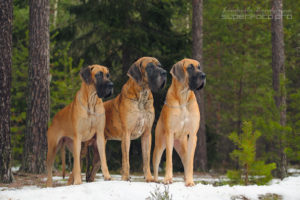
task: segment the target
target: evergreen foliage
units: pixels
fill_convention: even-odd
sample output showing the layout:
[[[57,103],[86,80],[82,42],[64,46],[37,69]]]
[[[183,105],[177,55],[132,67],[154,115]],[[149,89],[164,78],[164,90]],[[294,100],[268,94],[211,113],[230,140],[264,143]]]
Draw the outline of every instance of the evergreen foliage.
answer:
[[[253,171],[263,166],[263,162],[279,164],[280,159],[278,152],[279,146],[283,144],[289,164],[300,165],[300,42],[300,11],[300,1],[285,0],[283,4],[285,11],[290,11],[292,19],[284,18],[286,82],[281,83],[286,87],[287,99],[287,123],[285,127],[280,126],[278,111],[274,102],[272,84],[270,19],[222,19],[223,14],[247,10],[257,11],[262,10],[270,10],[270,3],[256,0],[246,1],[231,0],[230,2],[218,0],[203,1],[203,63],[207,77],[207,84],[205,88],[205,104],[208,159],[209,167],[223,172],[238,164],[230,159],[230,154],[234,149],[231,140],[228,136],[230,132],[236,132],[237,136],[243,135],[242,122],[246,119],[253,121],[253,128],[261,133],[254,142],[255,153],[262,161],[256,161],[251,150],[243,152],[252,156],[252,160],[255,164],[251,166]],[[81,67],[96,63],[108,66],[115,86],[114,95],[118,94],[124,82],[128,79],[126,72],[131,63],[141,56],[153,56],[158,58],[165,69],[169,71],[172,65],[177,61],[185,57],[191,57],[191,20],[192,8],[191,2],[182,0],[146,1],[135,0],[131,1],[121,0],[117,1],[73,0],[51,0],[51,22],[53,22],[55,5],[58,1],[56,25],[51,24],[51,61],[50,66],[51,78],[51,120],[57,111],[72,101],[81,83],[78,73]],[[28,1],[20,0],[14,0],[13,41],[13,55],[11,101],[11,124],[13,155],[13,165],[18,165],[21,159],[25,132],[28,60],[28,20],[29,16]],[[121,168],[120,143],[116,141],[108,141],[107,146],[108,167],[112,171],[117,171]],[[136,140],[131,143],[130,157],[131,170],[142,172],[142,161],[140,140]],[[158,94],[154,94],[154,101],[156,120],[159,115],[165,98],[166,88]],[[174,171],[184,171],[179,158],[175,152]],[[255,174],[262,177],[264,173],[257,170]],[[168,75],[168,88],[172,76]],[[240,168],[245,167],[239,162]],[[249,183],[253,181],[250,175]],[[155,121],[153,127],[157,126]],[[238,178],[244,174],[240,173]]]
[[[242,184],[247,185],[253,183],[260,185],[265,184],[272,179],[272,173],[271,175],[272,170],[276,169],[276,164],[274,163],[267,164],[263,161],[256,161],[256,141],[262,134],[258,131],[253,131],[252,122],[244,121],[242,127],[242,132],[239,136],[236,132],[232,132],[229,136],[229,139],[238,147],[230,155],[233,159],[237,159],[239,164],[239,170],[228,170],[227,175],[230,180],[234,183]]]
[[[29,9],[28,4],[26,4],[22,1],[14,1],[14,9],[13,13],[14,17],[13,24],[13,51],[12,80],[12,85],[11,92],[12,96],[11,101],[11,115],[12,149],[13,161],[12,165],[20,165],[22,157],[23,146],[24,142],[24,135],[26,127],[26,101],[27,91],[28,69],[29,62],[28,61],[28,51],[29,35],[28,37]]]

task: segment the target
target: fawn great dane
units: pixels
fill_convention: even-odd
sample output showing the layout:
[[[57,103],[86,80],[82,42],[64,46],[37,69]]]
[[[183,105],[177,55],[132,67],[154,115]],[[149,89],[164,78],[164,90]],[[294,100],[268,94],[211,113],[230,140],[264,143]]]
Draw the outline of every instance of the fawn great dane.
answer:
[[[174,147],[180,157],[184,167],[185,183],[186,186],[194,186],[193,177],[193,163],[194,155],[197,139],[197,133],[200,122],[200,114],[194,91],[200,90],[205,86],[206,76],[201,70],[200,64],[198,61],[190,59],[183,59],[175,64],[171,69],[172,83],[167,92],[165,103],[160,114],[155,131],[155,145],[153,157],[154,180],[158,182],[158,169],[162,154],[166,148],[166,170],[164,179],[164,183],[167,184],[172,183],[173,172],[172,161],[172,152]]]
[[[80,156],[81,146],[81,142],[88,141],[96,135],[96,144],[99,151],[99,155],[101,158],[102,169],[105,179],[111,179],[107,168],[105,150],[104,137],[105,115],[105,111],[102,99],[111,95],[113,91],[113,84],[109,78],[109,71],[106,67],[98,65],[91,65],[81,70],[80,74],[82,81],[81,88],[76,94],[74,100],[68,105],[58,112],[53,119],[47,133],[48,146],[47,161],[47,171],[48,175],[47,180],[47,187],[52,187],[52,167],[56,153],[65,143],[72,152],[74,159],[74,164],[72,174],[70,177],[71,183],[77,184],[81,184]]]

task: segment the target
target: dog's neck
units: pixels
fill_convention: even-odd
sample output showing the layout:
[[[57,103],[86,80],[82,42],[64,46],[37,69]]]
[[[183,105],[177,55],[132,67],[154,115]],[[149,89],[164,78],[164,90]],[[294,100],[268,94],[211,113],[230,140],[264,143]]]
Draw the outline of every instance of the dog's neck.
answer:
[[[193,92],[194,91],[191,91],[186,83],[179,82],[177,79],[173,78],[172,79],[172,83],[169,90],[167,97],[167,98],[171,98],[178,102],[179,105],[183,105],[189,103],[189,102],[194,100],[195,96]]]
[[[91,85],[87,85],[83,83],[82,83],[80,91],[80,97],[79,102],[80,100],[82,105],[83,103],[83,106],[87,106],[85,107],[92,112],[96,111],[95,110],[95,107],[97,103],[102,102],[102,99],[97,96],[97,93],[94,85],[90,84]]]
[[[130,78],[124,85],[122,90],[125,90],[122,92],[124,92],[126,96],[124,97],[131,99],[131,100],[135,100],[140,104],[146,104],[149,100],[153,99],[153,97],[150,89],[146,86],[141,86],[135,82],[135,81]]]

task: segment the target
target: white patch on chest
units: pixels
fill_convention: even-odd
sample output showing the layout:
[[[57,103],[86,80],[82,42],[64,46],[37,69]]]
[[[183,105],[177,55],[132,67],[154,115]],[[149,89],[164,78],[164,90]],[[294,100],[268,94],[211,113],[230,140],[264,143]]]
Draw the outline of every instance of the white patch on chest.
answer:
[[[133,139],[137,139],[138,138],[143,134],[145,130],[146,120],[144,115],[140,115],[137,119],[135,125],[133,127],[130,138],[133,140]]]
[[[181,120],[181,122],[180,123],[183,129],[185,127],[190,120],[189,121],[188,111],[186,107],[185,107],[183,108],[182,109],[181,117],[182,115]]]
[[[189,122],[189,118],[187,117],[183,118],[183,120],[181,122],[181,126],[184,127],[184,125],[188,123]]]
[[[144,131],[145,125],[145,118],[141,116],[137,119],[137,120],[132,130],[131,137],[131,139],[136,139],[142,135]]]
[[[176,123],[174,124],[177,128],[177,132],[175,134],[175,138],[181,137],[182,134],[188,134],[191,127],[190,126],[192,125],[192,121],[191,121],[192,119],[190,115],[189,117],[189,113],[188,110],[184,107],[181,112],[180,117],[178,117],[177,125]]]

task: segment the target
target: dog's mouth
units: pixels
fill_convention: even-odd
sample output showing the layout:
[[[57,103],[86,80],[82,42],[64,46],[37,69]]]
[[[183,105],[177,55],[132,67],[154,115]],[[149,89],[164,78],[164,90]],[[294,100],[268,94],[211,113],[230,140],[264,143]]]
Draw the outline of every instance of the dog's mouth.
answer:
[[[102,90],[97,90],[97,96],[100,98],[106,98],[110,97],[113,93],[113,89],[100,89]]]
[[[166,84],[166,80],[163,80],[163,81],[159,89],[163,89],[164,88]]]
[[[101,92],[97,92],[98,99],[99,98],[103,98],[103,96]]]
[[[113,89],[112,89],[103,97],[106,98],[110,97],[113,93]]]
[[[204,86],[205,83],[204,82],[197,88],[196,89],[197,91],[201,90]]]
[[[95,85],[96,89],[97,95],[99,98],[106,98],[112,95],[113,93],[113,83],[111,81],[107,81],[105,82],[99,82]]]
[[[195,77],[191,77],[189,81],[189,89],[193,91],[198,91],[204,88],[204,87],[206,83],[206,79],[202,79],[202,81],[200,78],[193,76]]]
[[[164,88],[166,84],[166,79],[162,80],[160,80],[163,82],[159,83],[161,81],[156,81],[158,82],[149,85],[152,92],[158,92]]]

